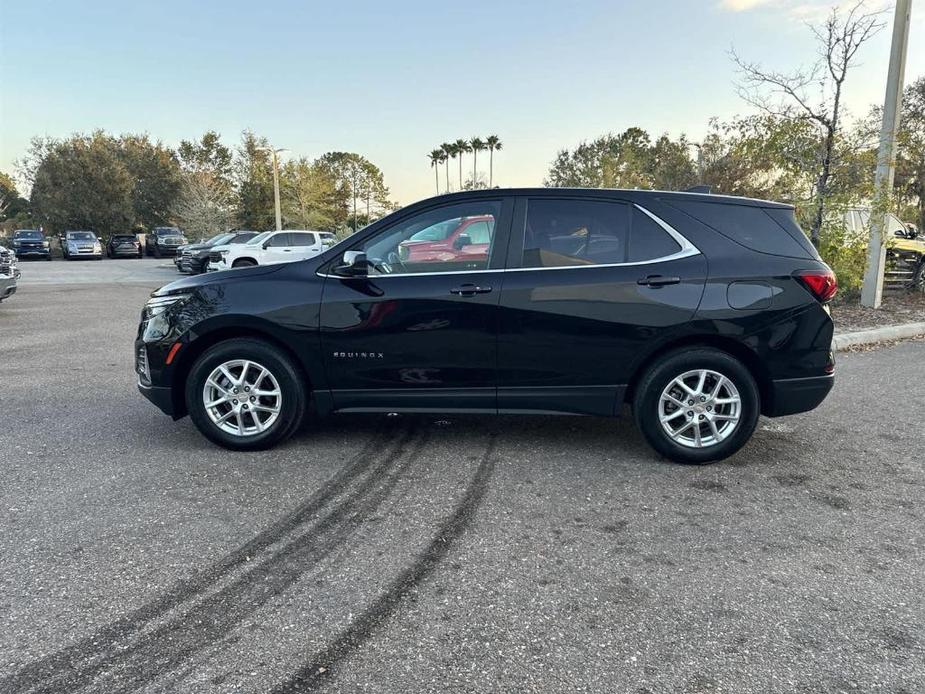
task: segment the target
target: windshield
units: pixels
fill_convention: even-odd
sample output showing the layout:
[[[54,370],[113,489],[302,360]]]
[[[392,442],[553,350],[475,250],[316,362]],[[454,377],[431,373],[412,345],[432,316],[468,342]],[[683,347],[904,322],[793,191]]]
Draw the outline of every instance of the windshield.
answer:
[[[411,236],[409,240],[414,241],[438,241],[445,240],[459,225],[461,220],[458,218],[440,222],[415,233]]]
[[[131,235],[115,235],[111,238],[115,241],[134,241],[135,237]]]
[[[91,241],[96,240],[95,234],[91,232],[81,231],[75,231],[73,232],[66,232],[66,239],[74,241]]]
[[[14,233],[13,238],[16,239],[41,240],[43,237],[41,233],[37,231],[33,230],[19,230]]]
[[[231,233],[222,233],[212,237],[206,243],[211,246],[224,244],[235,235]]]
[[[180,230],[177,228],[171,228],[161,227],[159,228],[155,228],[154,233],[158,236],[173,236],[180,235]]]
[[[273,232],[267,231],[268,232],[263,232],[259,234],[245,244],[246,245],[253,245],[261,243]]]

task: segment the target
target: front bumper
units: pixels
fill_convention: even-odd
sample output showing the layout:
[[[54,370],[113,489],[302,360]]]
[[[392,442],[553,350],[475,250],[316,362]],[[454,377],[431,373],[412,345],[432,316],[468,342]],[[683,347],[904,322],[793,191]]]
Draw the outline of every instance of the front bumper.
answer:
[[[159,251],[162,256],[177,256],[178,251],[176,246],[157,246]]]
[[[763,412],[766,416],[773,417],[795,414],[808,411],[817,407],[826,397],[834,385],[834,375],[825,375],[812,377],[788,379],[781,379],[772,381],[769,395],[770,400]]]
[[[51,256],[51,250],[48,248],[17,248],[13,250],[18,259],[33,258],[46,258]]]
[[[161,387],[143,384],[140,379],[137,386],[140,393],[156,406],[164,413],[174,418],[174,411],[172,395],[172,389],[168,387]]]
[[[6,276],[0,275],[0,301],[7,298],[15,293],[17,289],[17,283],[15,278]]]

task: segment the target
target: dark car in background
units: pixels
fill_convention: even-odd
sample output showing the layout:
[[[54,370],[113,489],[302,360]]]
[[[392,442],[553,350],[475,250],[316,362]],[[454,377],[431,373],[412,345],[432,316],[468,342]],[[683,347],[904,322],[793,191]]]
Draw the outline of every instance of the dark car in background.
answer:
[[[145,251],[146,255],[159,258],[165,256],[172,256],[176,255],[178,247],[187,244],[187,240],[180,229],[176,227],[155,227],[145,238]]]
[[[21,229],[13,232],[11,240],[12,249],[18,259],[33,258],[44,259],[48,261],[52,261],[52,256],[49,242],[41,231],[35,230]]]
[[[133,258],[142,258],[142,251],[141,244],[137,236],[133,234],[112,234],[108,240],[106,246],[106,253],[107,257],[112,258],[126,257]]]
[[[65,259],[70,260],[78,258],[86,258],[100,260],[103,258],[103,250],[102,243],[93,231],[65,231],[61,238],[61,245],[63,254]]]
[[[186,245],[179,248],[175,262],[179,273],[199,274],[205,271],[210,255],[211,250],[216,247],[244,243],[257,236],[258,232],[254,231],[236,230],[219,234],[202,243]]]
[[[813,410],[834,385],[833,324],[827,303],[836,292],[836,278],[798,226],[792,206],[760,200],[704,194],[630,190],[496,189],[440,196],[398,210],[311,259],[184,278],[155,291],[144,309],[134,345],[140,392],[175,419],[189,414],[199,430],[214,443],[236,450],[264,449],[288,438],[298,427],[310,403],[315,413],[358,412],[553,413],[616,416],[627,403],[644,438],[663,456],[684,463],[703,463],[731,456],[751,438],[760,414],[773,417]],[[418,232],[454,220],[490,216],[493,232],[485,255],[403,260],[398,249]]]

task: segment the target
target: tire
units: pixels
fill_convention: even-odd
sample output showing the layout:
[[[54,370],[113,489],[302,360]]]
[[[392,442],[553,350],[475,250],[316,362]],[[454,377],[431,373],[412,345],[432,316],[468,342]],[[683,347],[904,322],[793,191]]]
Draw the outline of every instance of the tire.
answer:
[[[155,258],[159,259],[163,256],[162,255],[160,248],[156,245],[155,244],[153,253]]]
[[[753,434],[760,412],[760,396],[754,379],[748,369],[738,360],[727,353],[715,349],[694,347],[669,353],[661,357],[647,369],[637,384],[633,405],[633,415],[638,427],[647,441],[658,453],[675,462],[687,464],[703,464],[727,458],[743,447]],[[683,383],[697,392],[701,373],[705,373],[703,395],[693,395],[683,390],[676,380],[684,375]],[[671,436],[661,421],[662,414],[667,416],[676,436]],[[716,397],[711,395],[718,382],[719,386]],[[665,392],[674,399],[661,400]],[[720,440],[712,432],[713,425],[717,430]],[[682,392],[688,399],[678,398]],[[680,400],[681,408],[674,404]]]
[[[213,346],[196,360],[186,381],[185,397],[187,409],[194,424],[205,437],[222,447],[239,451],[260,450],[270,448],[289,438],[301,425],[308,405],[305,385],[301,373],[289,357],[276,347],[257,338],[229,339]],[[204,398],[208,395],[206,382],[223,363],[231,375],[238,378],[242,375],[243,365],[226,366],[239,361],[251,363],[245,376],[251,388],[259,385],[254,380],[261,372],[253,373],[258,368],[266,369],[269,375],[258,382],[264,392],[278,391],[278,397],[257,396],[256,402],[267,408],[277,404],[279,408],[274,420],[272,413],[265,411],[255,413],[252,402],[247,410],[248,404],[238,401],[237,407],[225,401],[212,409],[212,414],[207,410]],[[236,410],[241,413],[245,431],[244,435],[229,432],[212,419]],[[229,381],[219,374],[220,385],[233,397]],[[255,418],[261,418],[267,428],[263,431],[256,431]],[[226,426],[237,429],[236,416],[231,416]],[[217,390],[212,389],[210,397],[222,398]],[[245,386],[238,384],[241,394]]]
[[[242,267],[251,267],[259,265],[257,262],[251,259],[247,258],[242,258],[234,261],[232,265],[233,268]]]
[[[47,260],[49,262],[53,260],[52,256],[49,252],[49,254],[46,258],[46,262]]]

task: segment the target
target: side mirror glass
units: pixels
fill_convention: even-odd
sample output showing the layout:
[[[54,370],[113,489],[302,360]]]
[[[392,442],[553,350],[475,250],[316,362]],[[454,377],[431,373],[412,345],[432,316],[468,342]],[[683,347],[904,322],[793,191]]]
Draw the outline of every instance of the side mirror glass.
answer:
[[[368,260],[365,252],[353,250],[349,250],[344,253],[341,263],[335,267],[335,273],[340,275],[352,277],[362,276],[366,276],[368,272]]]
[[[467,233],[463,233],[456,237],[453,243],[453,248],[456,250],[460,250],[464,247],[472,244],[471,238]]]

